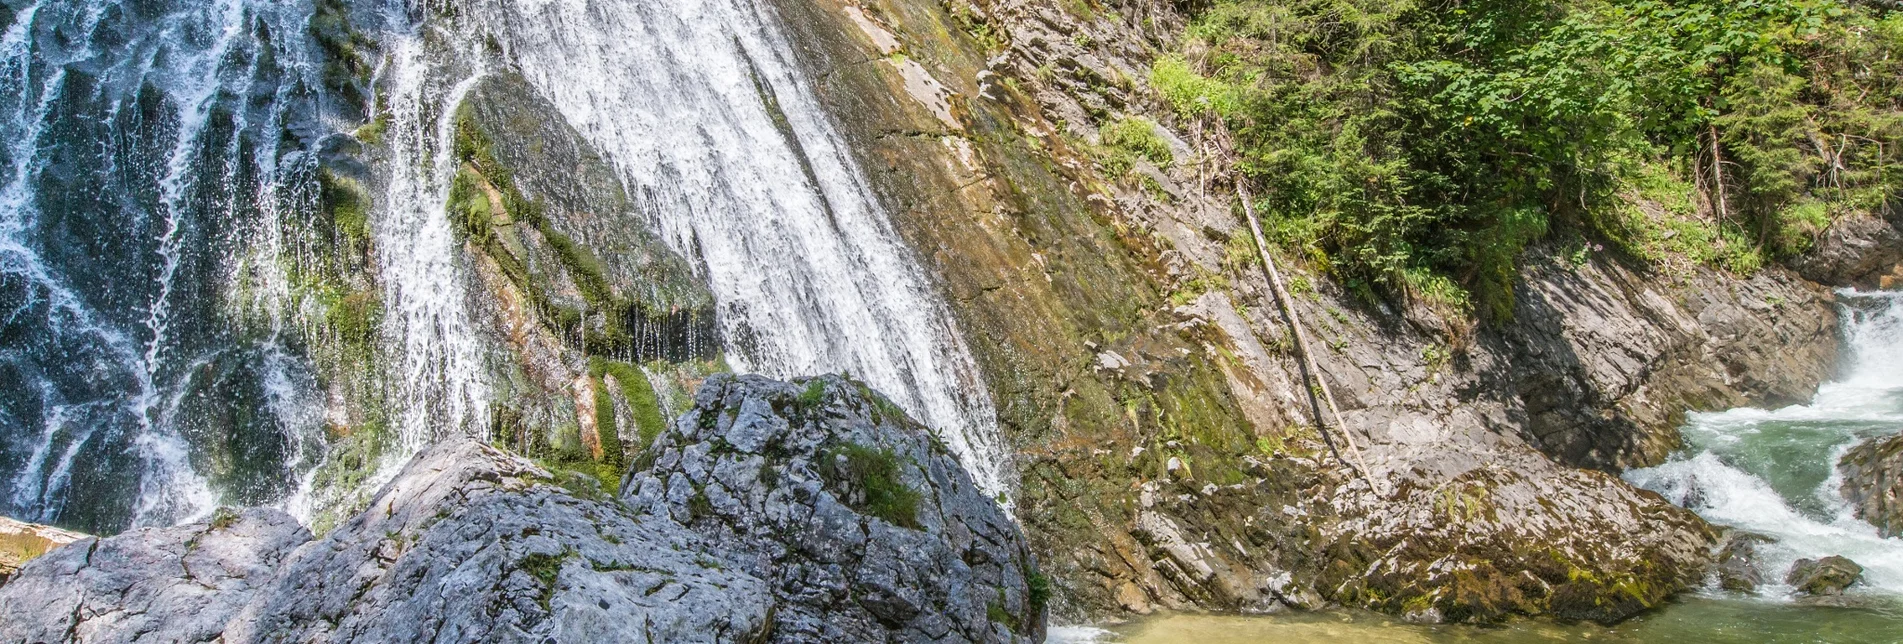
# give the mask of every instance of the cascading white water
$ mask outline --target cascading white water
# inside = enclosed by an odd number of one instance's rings
[[[1692,414],[1683,432],[1690,447],[1683,455],[1659,467],[1630,471],[1626,480],[1661,493],[1713,522],[1775,537],[1779,542],[1760,548],[1765,581],[1759,595],[1768,598],[1784,597],[1791,589],[1782,585],[1783,574],[1796,559],[1843,555],[1865,567],[1864,582],[1850,591],[1903,598],[1903,539],[1883,539],[1872,526],[1855,518],[1837,490],[1842,483],[1835,464],[1848,449],[1864,439],[1903,432],[1903,292],[1841,292],[1848,362],[1841,378],[1822,386],[1812,403],[1775,410],[1743,408],[1716,413]]]
[[[677,251],[695,262],[719,301],[719,316],[733,367],[783,377],[841,370],[865,380],[939,433],[987,491],[1005,492],[1005,458],[996,440],[996,415],[980,374],[945,308],[871,193],[844,142],[814,97],[769,9],[748,0],[491,0],[458,9],[498,42],[510,63],[618,168],[627,189]]]
[[[373,222],[378,267],[386,292],[388,315],[382,330],[396,362],[393,386],[400,448],[393,456],[404,457],[450,430],[474,434],[486,428],[489,394],[483,347],[470,318],[466,267],[445,210],[455,170],[452,134],[456,108],[481,76],[458,67],[464,57],[436,49],[419,37],[395,40],[385,83],[389,88],[390,173],[381,213]]]
[[[0,330],[10,343],[0,354],[9,383],[0,408],[8,512],[31,519],[74,521],[96,528],[167,523],[207,512],[221,497],[191,465],[191,447],[181,433],[181,405],[214,361],[242,362],[227,351],[269,350],[275,339],[239,340],[243,332],[179,309],[201,305],[205,290],[234,273],[223,253],[258,202],[271,200],[278,137],[250,138],[280,123],[248,123],[249,109],[232,109],[232,97],[273,88],[276,62],[293,56],[253,37],[255,33],[297,31],[278,19],[296,20],[303,12],[233,0],[181,8],[95,1],[39,2],[18,10],[0,43],[0,136],[8,147],[0,156],[0,298],[11,310]],[[288,409],[297,395],[282,391],[276,400]],[[289,383],[291,374],[264,374]]]
[[[326,422],[345,426],[350,414],[326,416],[319,383],[299,338],[323,332],[325,280],[338,261],[311,190],[334,135],[326,54],[312,48],[316,25],[309,0],[234,0],[172,5],[110,0],[49,0],[0,13],[0,142],[0,338],[0,501],[0,512],[103,531],[189,519],[220,503],[281,503],[312,510],[309,489],[318,431]],[[491,65],[518,71],[613,163],[637,206],[713,288],[731,365],[782,377],[840,370],[866,380],[939,432],[988,491],[1007,488],[989,394],[946,309],[890,224],[798,69],[769,9],[743,0],[631,1],[486,0],[472,5],[390,0],[356,13],[400,23],[427,13],[412,33],[383,33],[375,88],[387,135],[377,152],[369,280],[381,289],[378,397],[399,441],[383,455],[392,462],[447,432],[484,432],[491,398],[489,352],[472,318],[472,275],[445,212],[454,165],[452,128],[458,104]]]

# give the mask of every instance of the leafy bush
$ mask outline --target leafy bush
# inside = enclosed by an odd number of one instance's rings
[[[1739,271],[1802,251],[1835,213],[1856,209],[1889,213],[1903,187],[1903,16],[1832,0],[1590,0],[1572,3],[1483,0],[1428,4],[1404,0],[1211,0],[1197,8],[1181,55],[1159,58],[1150,73],[1152,85],[1181,117],[1222,119],[1237,139],[1241,171],[1262,189],[1258,205],[1273,236],[1359,289],[1461,300],[1470,291],[1491,315],[1509,314],[1516,264],[1524,249],[1557,228],[1598,233],[1648,253],[1668,250],[1648,230],[1681,226],[1680,222],[1633,220],[1634,184],[1661,173],[1699,196],[1687,213],[1666,213],[1695,224],[1720,250],[1705,249],[1703,261]]]

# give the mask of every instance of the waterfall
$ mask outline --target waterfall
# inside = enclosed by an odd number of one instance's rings
[[[1684,432],[1689,448],[1664,465],[1628,472],[1626,478],[1635,484],[1655,490],[1713,522],[1775,537],[1779,542],[1759,548],[1766,584],[1759,593],[1766,598],[1782,597],[1792,589],[1782,584],[1784,571],[1797,559],[1841,554],[1865,566],[1864,583],[1850,591],[1903,597],[1903,540],[1882,538],[1874,527],[1856,518],[1838,491],[1842,481],[1835,465],[1851,447],[1868,438],[1895,434],[1903,425],[1903,292],[1840,292],[1842,326],[1849,355],[1840,378],[1821,387],[1812,403],[1773,410],[1746,408],[1690,415]]]
[[[395,347],[394,391],[388,392],[398,413],[399,457],[420,449],[445,431],[479,432],[487,427],[488,372],[482,360],[483,348],[469,315],[468,274],[445,211],[455,170],[452,134],[456,108],[480,78],[481,69],[466,69],[460,64],[470,56],[427,45],[420,36],[394,40],[387,80],[391,141],[388,185],[382,201],[385,207],[372,225],[389,311],[383,334]]]
[[[950,315],[873,195],[843,140],[817,101],[768,7],[748,0],[493,0],[458,9],[499,44],[506,59],[617,167],[630,195],[672,246],[695,263],[718,299],[720,322],[733,367],[780,377],[842,371],[867,382],[940,434],[985,490],[996,494],[1005,491],[1004,454],[996,439],[996,414],[978,370]]]
[[[870,384],[940,434],[987,490],[1003,494],[1007,481],[990,394],[947,309],[884,212],[798,66],[770,8],[744,0],[485,0],[451,6],[431,0],[378,0],[351,13],[379,21],[371,109],[386,134],[365,159],[339,130],[356,125],[354,98],[340,97],[312,17],[349,8],[330,0],[218,0],[197,3],[120,0],[43,0],[0,16],[0,312],[0,514],[105,532],[201,517],[218,504],[284,504],[306,515],[327,502],[309,496],[327,430],[349,432],[357,421],[334,380],[359,372],[394,440],[382,453],[383,470],[446,432],[487,432],[498,350],[479,327],[483,296],[445,211],[455,168],[453,124],[464,97],[489,73],[517,72],[611,162],[637,212],[711,287],[730,366],[780,377],[843,371]],[[360,175],[368,203],[367,256],[340,260],[323,181],[338,158]],[[378,297],[372,365],[319,346],[333,334],[323,301],[346,287]],[[350,261],[368,275],[333,284]]]
[[[290,485],[285,473],[307,459],[314,421],[310,375],[282,342],[275,316],[245,313],[280,306],[285,289],[275,256],[283,163],[300,164],[295,137],[284,136],[298,107],[312,99],[296,73],[304,63],[297,42],[308,7],[231,1],[180,4],[97,0],[43,1],[14,11],[0,43],[0,307],[0,512],[107,532],[132,524],[165,524],[205,513],[217,502],[260,502],[283,495]],[[194,444],[220,444],[222,452],[209,456]],[[234,410],[264,408],[260,416]]]

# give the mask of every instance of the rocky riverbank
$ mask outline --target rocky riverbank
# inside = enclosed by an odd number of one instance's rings
[[[838,377],[788,384],[755,377],[720,377],[703,386],[696,407],[671,428],[634,477],[626,500],[607,495],[592,478],[547,470],[517,456],[470,440],[447,440],[416,456],[364,511],[318,539],[287,515],[270,509],[222,510],[206,522],[81,540],[27,563],[0,591],[0,640],[128,642],[156,632],[176,641],[453,641],[795,642],[850,641],[1040,642],[1044,628],[1042,581],[1023,535],[931,436],[864,386]]]
[[[1834,368],[1839,340],[1832,296],[1825,287],[1779,266],[1742,276],[1689,262],[1657,263],[1604,250],[1537,249],[1525,259],[1509,319],[1476,325],[1472,314],[1368,297],[1288,255],[1296,312],[1315,338],[1319,368],[1339,397],[1348,435],[1330,424],[1292,348],[1290,329],[1253,257],[1224,169],[1236,162],[1197,124],[1176,121],[1149,83],[1149,69],[1185,21],[1171,6],[1121,2],[1088,9],[1016,0],[936,3],[882,0],[777,3],[822,93],[905,234],[937,274],[998,398],[1007,436],[1019,453],[1018,513],[1056,582],[1060,611],[1072,620],[1175,610],[1255,611],[1340,604],[1370,607],[1427,621],[1492,621],[1517,613],[1616,622],[1703,582],[1715,535],[1702,519],[1604,473],[1657,463],[1678,446],[1684,412],[1805,401]],[[1805,273],[1813,279],[1873,280],[1888,238],[1861,220],[1832,231]],[[1365,475],[1351,458],[1350,438],[1366,456]]]

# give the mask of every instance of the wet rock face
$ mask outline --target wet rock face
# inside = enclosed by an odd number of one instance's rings
[[[1903,534],[1903,435],[1866,441],[1849,451],[1839,462],[1839,469],[1844,477],[1840,492],[1852,506],[1857,516],[1877,527],[1884,537],[1895,537]]]
[[[420,453],[360,514],[319,539],[276,510],[225,511],[204,523],[81,541],[30,562],[0,592],[0,641],[131,641],[159,632],[182,641],[487,642],[1040,641],[1044,623],[1027,548],[1015,527],[927,433],[843,379],[819,380],[821,394],[801,398],[803,387],[753,378],[710,381],[697,410],[670,432],[630,505],[605,495],[588,477],[556,476],[526,460],[473,441],[454,439]]]
[[[1892,222],[1871,215],[1858,215],[1841,218],[1832,223],[1810,252],[1793,260],[1790,264],[1806,279],[1834,286],[1852,286],[1862,288],[1893,288],[1896,284],[1896,275],[1903,275],[1903,232]]]
[[[1829,556],[1821,559],[1802,559],[1796,562],[1787,575],[1786,582],[1796,588],[1798,592],[1816,596],[1830,596],[1843,594],[1844,589],[1860,580],[1863,568],[1849,559],[1839,556]]]
[[[1734,592],[1755,593],[1762,582],[1762,575],[1758,567],[1757,546],[1776,542],[1773,538],[1753,533],[1733,532],[1728,536],[1725,544],[1716,558],[1716,570],[1721,588]]]
[[[629,506],[681,523],[735,552],[740,570],[766,580],[776,599],[772,636],[797,641],[1042,642],[1044,634],[1044,590],[1023,536],[994,500],[977,488],[955,459],[931,434],[863,385],[834,375],[789,384],[755,376],[718,376],[702,384],[694,408],[657,439],[643,458],[653,465],[636,469],[623,487]]]
[[[1840,340],[1830,292],[1777,268],[1743,279],[1698,267],[1682,282],[1666,281],[1611,260],[1574,267],[1537,250],[1527,260],[1512,322],[1494,331],[1488,341],[1508,359],[1511,378],[1485,384],[1514,394],[1525,412],[1520,431],[1528,442],[1563,464],[1612,471],[1655,465],[1680,445],[1677,429],[1687,410],[1715,410],[1747,405],[1778,406],[1808,401],[1834,365]]]

